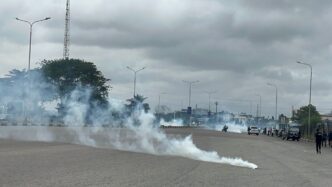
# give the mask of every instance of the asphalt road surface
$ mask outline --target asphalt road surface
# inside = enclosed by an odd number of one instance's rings
[[[332,148],[323,148],[321,156],[316,154],[313,143],[286,141],[274,137],[227,133],[197,129],[167,129],[167,134],[193,134],[194,143],[200,148],[206,150],[216,150],[221,156],[240,157],[256,164],[260,167],[255,170],[227,165],[198,161],[185,158],[169,156],[156,156],[147,154],[122,151],[61,143],[28,142],[0,139],[0,182],[1,186],[109,186],[149,186],[153,187],[162,186],[237,186],[299,186],[303,187],[310,186],[332,186]]]

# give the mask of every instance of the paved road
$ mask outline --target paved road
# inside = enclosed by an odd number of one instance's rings
[[[233,157],[238,156],[257,164],[259,168],[254,170],[226,165],[197,161],[179,157],[163,156],[158,156],[107,149],[95,148],[85,146],[60,143],[27,142],[11,140],[0,140],[0,186],[123,186],[209,186],[302,186],[332,186],[332,149],[323,149],[322,155],[315,155],[313,144],[301,142],[283,141],[277,138],[273,138],[262,135],[258,136],[242,134],[223,134],[219,132],[196,129],[167,129],[167,134],[178,134],[183,135],[192,133],[194,141],[200,148],[207,150],[216,150],[220,155]]]

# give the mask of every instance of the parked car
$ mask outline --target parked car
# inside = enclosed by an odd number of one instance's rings
[[[295,140],[299,141],[299,140],[301,137],[301,135],[299,127],[291,127],[287,128],[283,136],[283,140],[287,139],[286,140],[292,139],[293,141]]]
[[[259,129],[255,126],[250,126],[248,129],[248,134],[251,135],[252,134],[256,134],[258,137],[259,133]]]

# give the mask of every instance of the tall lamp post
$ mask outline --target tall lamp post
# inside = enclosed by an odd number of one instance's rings
[[[159,92],[158,99],[158,109],[157,113],[159,116],[160,112],[160,105],[161,95],[163,95],[167,93],[165,92],[161,92],[160,94]]]
[[[308,136],[311,137],[310,126],[311,128],[311,98],[312,82],[312,65],[308,63],[304,63],[299,61],[296,62],[299,64],[301,64],[306,66],[310,68],[310,85],[309,98],[308,113]]]
[[[191,105],[191,92],[192,84],[198,83],[199,82],[198,80],[194,81],[184,81],[183,79],[183,82],[188,84],[189,86],[189,102],[188,111],[187,111],[189,114],[189,127],[191,124],[191,118],[192,114]]]
[[[143,70],[147,67],[140,68],[142,69],[135,70],[132,68],[128,66],[127,65],[127,69],[131,70],[134,74],[134,93],[133,98],[135,98],[136,92],[136,76],[138,72]]]
[[[261,117],[261,102],[262,98],[260,94],[257,94],[255,95],[259,97],[259,116],[257,117]]]
[[[30,32],[29,47],[29,55],[28,59],[29,57],[28,62],[28,72],[30,71],[30,67],[31,55],[31,51],[32,35],[32,28],[34,24],[40,22],[45,21],[51,19],[50,17],[46,17],[46,18],[39,20],[34,21],[32,22],[18,18],[15,19],[22,22],[28,23],[30,27]]]
[[[211,101],[210,103],[211,98],[211,94],[217,93],[217,91],[207,91],[206,93],[208,94],[209,100],[209,116],[211,113]]]
[[[198,80],[194,81],[187,81],[183,80],[183,82],[188,84],[189,86],[189,107],[191,107],[191,92],[192,84],[198,83],[199,81]]]
[[[276,85],[269,83],[266,84],[269,86],[271,86],[275,88],[276,90],[276,97],[275,112],[275,119],[276,121],[278,117],[277,114],[278,99],[278,89]]]
[[[46,18],[34,21],[33,22],[21,19],[16,17],[15,19],[18,21],[24,22],[28,24],[29,24],[30,29],[29,38],[29,47],[28,64],[28,78],[30,79],[29,73],[30,73],[31,56],[31,52],[32,36],[32,29],[34,24],[40,22],[45,21],[51,19],[50,17],[46,17]],[[25,100],[23,100],[23,113],[25,120],[24,118],[24,123],[27,124],[28,120],[28,118],[26,112]]]
[[[257,108],[258,111],[257,112],[257,123],[260,124],[261,112],[261,95],[259,94],[257,94],[255,95],[259,97],[259,105],[257,105],[258,110]]]

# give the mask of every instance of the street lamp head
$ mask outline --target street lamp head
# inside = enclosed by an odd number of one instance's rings
[[[126,66],[126,68],[134,72],[135,72],[135,70],[128,66]]]
[[[305,65],[311,68],[312,70],[312,65],[308,63],[304,63],[299,61],[296,62],[299,64]]]
[[[16,17],[15,19],[17,20],[21,20],[20,19]]]
[[[277,89],[277,85],[271,83],[267,83],[268,86],[271,86]]]
[[[45,20],[47,20],[51,19],[51,17],[46,17]]]

